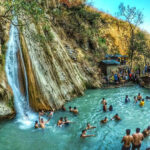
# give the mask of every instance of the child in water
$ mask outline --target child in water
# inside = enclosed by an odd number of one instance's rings
[[[143,98],[139,105],[142,107],[143,107],[145,103]]]

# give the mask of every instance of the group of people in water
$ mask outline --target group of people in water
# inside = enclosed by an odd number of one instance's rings
[[[140,129],[141,128],[136,128],[136,133],[135,133],[132,135],[130,135],[131,131],[130,129],[126,129],[126,134],[123,138],[121,142],[124,143],[122,147],[122,150],[130,150],[131,148],[131,143],[132,145],[132,150],[136,150],[134,149],[140,150],[141,144],[143,139],[150,135],[150,126],[148,126],[141,134]],[[47,114],[48,118],[47,122],[46,120],[45,122],[43,118],[40,117],[46,114],[45,113],[44,111],[40,111],[39,114],[39,122],[37,121],[35,121],[35,128],[45,128],[45,124],[47,124],[53,116],[54,112],[54,109]],[[93,134],[88,135],[87,132],[87,130],[90,130],[96,128],[95,126],[91,126],[88,122],[86,127],[82,132],[80,136],[82,138],[97,136]],[[66,126],[73,122],[67,119],[69,118],[65,117],[60,117],[60,118],[57,123],[58,128],[59,127]],[[144,106],[145,102],[140,93],[138,93],[138,97],[134,96],[134,103],[138,103],[139,100],[139,104],[142,108]],[[107,102],[105,98],[103,98],[101,102],[101,103],[103,106],[103,112],[107,112],[109,109],[109,111],[113,111],[113,107],[114,106],[110,105],[107,111]],[[70,105],[69,110],[69,112],[75,114],[73,115],[78,115],[79,111],[78,111],[77,107],[72,108]],[[109,120],[113,120],[120,121],[121,119],[117,113]],[[105,124],[109,121],[107,117],[104,118],[104,119],[100,121],[100,124]],[[130,100],[127,94],[125,98],[125,103],[129,103],[130,101]],[[63,104],[61,111],[66,111],[66,109]],[[150,97],[147,96],[146,99],[150,99]]]

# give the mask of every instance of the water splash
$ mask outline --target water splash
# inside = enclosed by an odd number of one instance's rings
[[[8,43],[8,47],[6,55],[6,61],[5,68],[7,76],[8,82],[12,89],[13,90],[15,107],[17,114],[17,122],[19,122],[21,128],[26,128],[30,127],[33,123],[33,119],[34,121],[37,117],[36,116],[31,110],[29,106],[28,86],[28,83],[26,71],[22,54],[21,45],[20,47],[19,32],[17,26],[13,25],[18,23],[17,20],[16,16],[13,21],[13,24],[11,24],[9,41]],[[21,93],[20,88],[18,72],[18,61],[17,54],[19,51],[21,59],[23,65],[25,80],[25,96]]]

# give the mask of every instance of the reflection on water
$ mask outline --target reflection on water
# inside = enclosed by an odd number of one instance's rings
[[[59,111],[55,113],[52,120],[46,125],[46,129],[37,129],[32,128],[24,130],[20,129],[19,126],[20,122],[16,121],[16,120],[1,124],[0,125],[0,136],[1,134],[0,143],[0,150],[121,150],[121,144],[122,136],[124,136],[126,128],[131,129],[131,132],[134,133],[136,127],[140,127],[142,131],[149,125],[150,121],[150,101],[146,101],[144,108],[140,108],[138,104],[134,104],[133,99],[135,95],[140,92],[143,97],[150,96],[150,91],[146,89],[141,88],[137,86],[132,87],[127,87],[112,89],[106,89],[90,90],[86,91],[85,95],[70,102],[65,105],[68,111],[68,106],[76,106],[79,110],[79,115],[75,116],[68,112],[63,112]],[[85,139],[80,139],[80,135],[82,130],[86,127],[87,121],[92,125],[97,126],[97,128],[92,130],[88,131],[88,134],[96,134],[96,137],[93,137]],[[67,116],[69,120],[75,122],[66,127],[58,128],[56,125],[57,121],[61,116],[63,117]],[[103,97],[105,97],[109,105],[113,105],[114,111],[110,112],[103,113],[102,108],[100,102]],[[116,112],[123,119],[119,122],[114,121],[110,121],[105,125],[99,124],[100,120],[107,116],[109,120],[110,120]],[[142,150],[146,150],[146,147],[150,146],[150,138],[148,138],[143,141]],[[129,95],[131,102],[127,104],[124,104],[125,95]],[[29,123],[34,127],[34,121]]]

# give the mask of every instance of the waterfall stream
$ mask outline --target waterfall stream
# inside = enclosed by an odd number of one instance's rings
[[[34,119],[35,121],[35,116],[33,112],[31,110],[29,106],[28,86],[28,83],[26,71],[22,54],[21,45],[20,47],[19,32],[17,26],[11,24],[9,41],[8,42],[8,47],[6,55],[6,61],[5,68],[9,85],[12,89],[14,96],[14,101],[15,107],[17,114],[17,120],[20,124],[21,122],[21,127],[28,126],[30,126],[33,122],[32,120]],[[25,81],[25,95],[22,94],[20,88],[18,69],[18,59],[17,55],[18,51],[20,53],[20,57],[23,65],[23,69]],[[14,18],[13,23],[16,24],[17,24],[17,18]]]

